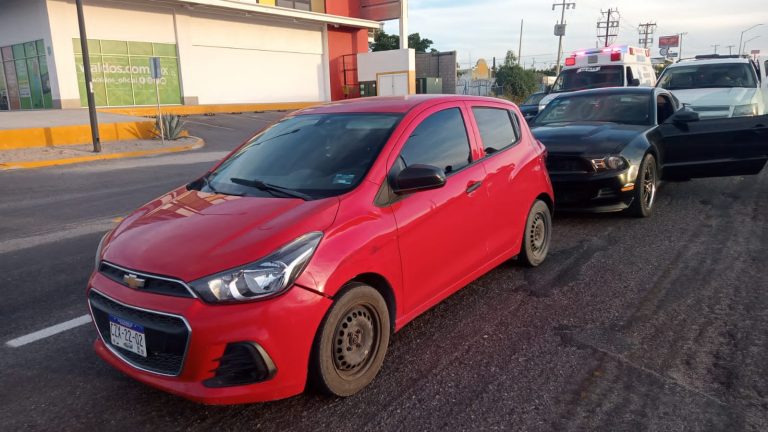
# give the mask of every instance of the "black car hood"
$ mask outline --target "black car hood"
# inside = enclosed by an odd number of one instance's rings
[[[537,139],[542,142],[550,153],[571,154],[600,155],[618,153],[636,137],[649,129],[649,125],[631,125],[611,123],[562,123],[533,127],[532,132]]]

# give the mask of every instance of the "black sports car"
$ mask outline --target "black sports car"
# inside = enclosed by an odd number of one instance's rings
[[[554,188],[557,209],[603,212],[626,210],[638,217],[648,217],[651,213],[660,179],[680,180],[692,178],[758,174],[768,160],[768,115],[705,120],[699,121],[698,113],[682,107],[676,98],[668,91],[658,88],[629,87],[588,90],[562,95],[548,104],[532,123],[532,132],[548,149],[547,165]]]

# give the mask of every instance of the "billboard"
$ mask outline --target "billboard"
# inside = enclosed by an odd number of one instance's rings
[[[361,0],[361,18],[376,21],[386,21],[400,18],[401,6],[400,0]]]
[[[93,90],[97,106],[131,106],[154,105],[158,103],[155,85],[150,64],[153,57],[159,58],[160,68],[162,75],[158,82],[160,104],[181,104],[180,74],[176,44],[125,41],[95,40],[88,39],[88,43],[93,81]],[[73,42],[81,102],[81,106],[87,106],[87,98],[80,40],[76,38]]]
[[[659,37],[659,44],[658,44],[660,48],[669,47],[679,47],[679,35],[673,35],[671,36],[663,36]]]

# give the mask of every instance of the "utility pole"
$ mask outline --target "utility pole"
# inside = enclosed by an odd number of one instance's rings
[[[575,9],[576,3],[574,2],[566,2],[566,0],[562,0],[562,3],[557,3],[553,4],[552,8],[553,12],[557,7],[561,7],[561,18],[559,23],[555,26],[555,30],[554,34],[559,37],[558,50],[556,68],[556,75],[559,75],[560,71],[561,58],[562,54],[562,40],[565,33],[565,29],[564,14],[566,9]]]
[[[605,22],[601,20],[597,22],[597,35],[598,39],[603,39],[604,47],[608,47],[615,39],[618,35],[618,32],[620,16],[618,9],[612,9],[610,8],[606,11],[601,10],[601,15],[605,18]],[[615,30],[615,33],[611,32]]]
[[[523,23],[524,23],[523,19],[521,19],[521,23],[519,40],[518,59],[518,66],[522,65],[522,45],[523,27]]]
[[[79,30],[84,71],[85,87],[87,98],[92,136],[93,146],[93,152],[100,153],[102,149],[100,141],[98,121],[93,90],[93,86],[90,59],[83,11],[82,0],[76,0],[76,6],[78,18]]]
[[[729,51],[729,56],[732,55],[732,48],[736,47],[734,46],[736,45],[728,45],[727,47]]]
[[[641,37],[639,40],[639,44],[643,46],[643,48],[647,48],[651,45],[653,45],[653,35],[656,29],[656,23],[647,22],[649,23],[643,23],[638,26],[638,31]]]
[[[713,44],[715,45],[711,45],[714,49],[714,54],[717,54],[717,50],[720,45],[718,44]]]

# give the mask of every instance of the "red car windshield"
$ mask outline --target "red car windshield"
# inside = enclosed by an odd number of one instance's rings
[[[206,191],[235,195],[298,197],[306,199],[316,199],[339,195],[349,191],[356,187],[364,177],[401,118],[400,114],[349,113],[336,114],[301,115],[287,118],[259,134],[205,178],[194,188]]]

